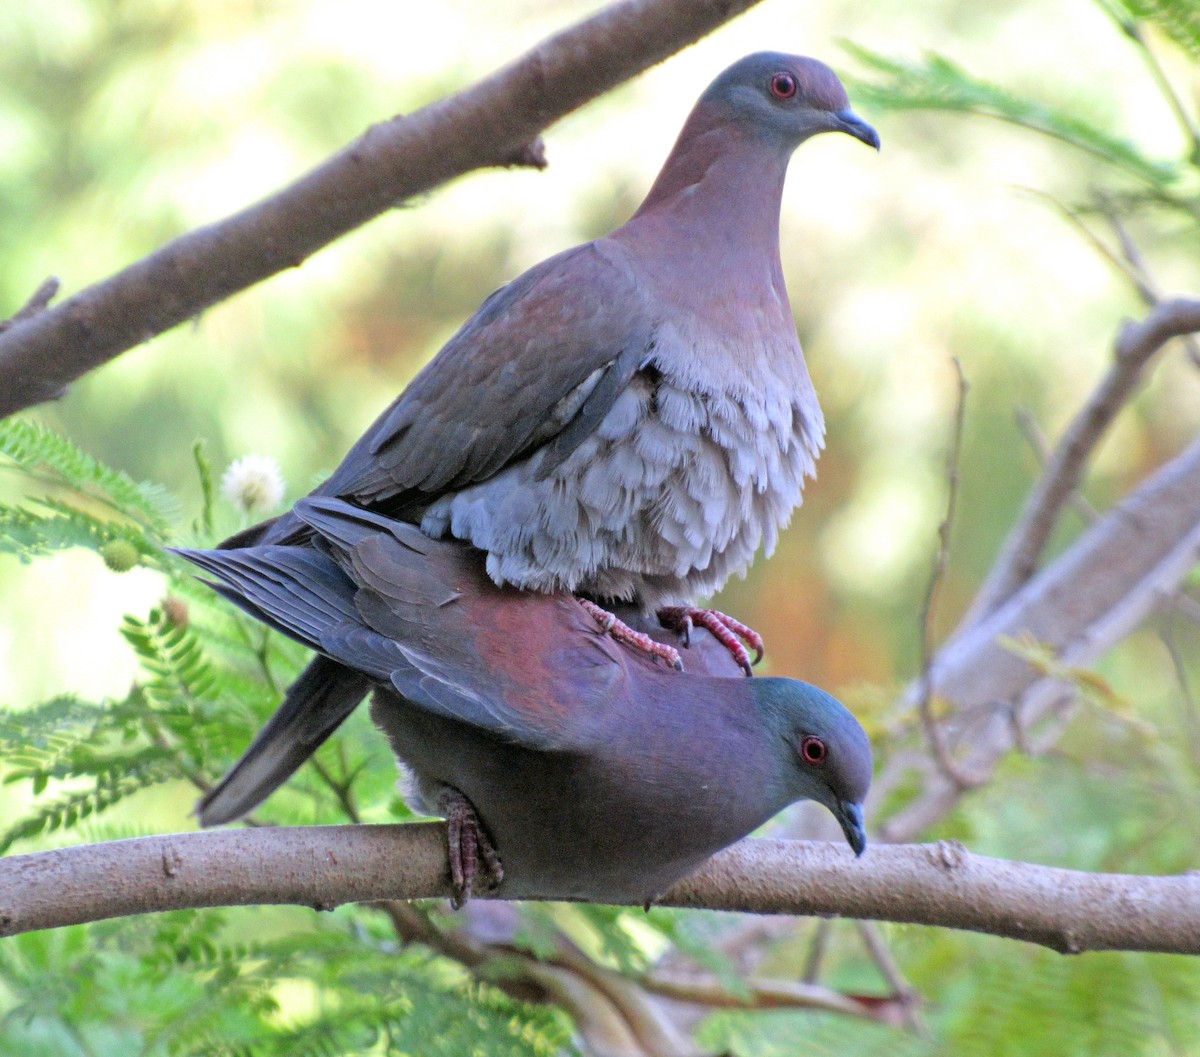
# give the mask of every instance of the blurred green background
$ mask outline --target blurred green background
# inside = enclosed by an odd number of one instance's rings
[[[1015,416],[1024,407],[1052,439],[1103,374],[1120,321],[1145,311],[1131,285],[1054,203],[1077,209],[1111,243],[1113,233],[1089,207],[1110,202],[1166,293],[1200,293],[1196,149],[1143,54],[1105,4],[1088,0],[766,3],[548,131],[548,170],[479,172],[398,209],[314,257],[92,374],[35,415],[111,466],[170,487],[190,521],[201,502],[191,446],[201,438],[217,471],[246,452],[278,459],[292,500],[305,493],[490,291],[542,258],[621,223],[641,199],[700,89],[736,56],[766,47],[818,55],[845,75],[857,110],[883,135],[878,157],[845,137],[822,137],[799,150],[788,180],[782,225],[784,267],[805,352],[828,419],[828,450],[778,551],[716,602],[764,633],[770,670],[822,684],[888,732],[890,695],[918,671],[921,604],[945,504],[945,455],[956,400],[955,355],[970,381],[960,501],[938,627],[947,632],[972,597],[1038,471]],[[601,4],[563,0],[450,0],[429,4],[334,0],[46,0],[5,6],[0,23],[0,318],[14,312],[48,273],[73,293],[191,228],[220,217],[289,181],[377,121],[460,88]],[[1159,871],[1196,867],[1198,720],[1155,626],[1105,659],[1099,671],[1153,731],[1149,740],[1102,716],[1082,720],[1052,758],[1014,763],[946,825],[975,850],[1082,867]],[[810,1032],[815,1052],[1200,1053],[1197,971],[1181,959],[1090,957],[1068,963],[1009,944],[896,928],[899,957],[931,1000],[936,1045],[826,1018]],[[0,554],[0,705],[18,707],[68,691],[93,699],[125,693],[138,662],[117,631],[123,613],[143,614],[164,594],[161,575],[146,568],[117,576],[86,550],[21,563]],[[1200,372],[1173,349],[1099,451],[1086,493],[1100,507],[1111,502],[1196,435],[1200,420]],[[932,51],[1006,93],[1086,126],[1075,146],[1006,121],[954,112],[953,76],[943,71],[928,98],[845,42],[921,69]],[[1112,986],[1137,1013],[1136,1050],[1022,1038],[1020,1018],[1095,1023],[1094,993]],[[1184,31],[1163,15],[1143,28],[1184,109],[1196,114],[1199,8],[1176,1]],[[116,828],[184,829],[193,791],[179,783],[145,794],[113,814]],[[1182,625],[1173,629],[1194,677],[1200,636]],[[30,803],[23,787],[0,792],[8,814]],[[1046,988],[1062,999],[1054,1009],[1023,1011]],[[712,1036],[757,1052],[731,1025]],[[794,1038],[793,1018],[760,1029]],[[309,992],[290,996],[297,1017],[314,1001]],[[0,474],[0,497],[27,486]],[[221,509],[222,529],[237,527],[236,513]],[[1058,546],[1079,528],[1069,514]]]

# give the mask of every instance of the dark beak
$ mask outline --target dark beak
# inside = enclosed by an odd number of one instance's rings
[[[864,824],[862,805],[842,800],[838,805],[835,814],[843,830],[846,840],[857,856],[861,856],[866,849],[867,841]]]
[[[843,132],[878,150],[881,146],[880,139],[876,131],[851,110],[847,109],[837,112],[833,115],[836,121],[836,130]]]

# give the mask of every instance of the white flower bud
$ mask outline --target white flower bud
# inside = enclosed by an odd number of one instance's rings
[[[268,512],[279,506],[284,497],[285,487],[278,463],[268,456],[250,454],[235,460],[225,471],[221,480],[221,492],[226,499],[240,511],[247,514]]]

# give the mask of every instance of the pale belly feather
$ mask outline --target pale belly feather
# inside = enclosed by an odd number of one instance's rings
[[[753,387],[711,385],[689,377],[686,389],[665,373],[657,377],[639,373],[616,401],[595,432],[546,477],[540,474],[544,451],[478,485],[438,500],[426,510],[421,526],[430,536],[453,535],[487,551],[487,571],[495,582],[541,591],[568,590],[602,600],[635,600],[647,608],[695,602],[719,590],[732,575],[744,575],[760,547],[769,555],[800,500],[804,479],[813,474],[815,459],[823,443],[823,421],[809,385],[796,392],[795,380],[758,376]]]

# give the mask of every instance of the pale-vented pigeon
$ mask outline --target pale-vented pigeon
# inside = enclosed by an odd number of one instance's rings
[[[831,696],[808,684],[781,678],[744,679],[724,648],[700,632],[692,647],[688,674],[671,671],[599,632],[579,600],[566,593],[540,594],[496,587],[483,572],[481,555],[460,543],[432,540],[416,527],[327,498],[298,502],[295,513],[317,536],[310,544],[179,552],[216,578],[215,588],[254,616],[365,677],[377,689],[372,714],[416,779],[417,805],[449,820],[451,874],[457,903],[469,897],[477,871],[501,896],[648,903],[716,851],[746,834],[796,799],[809,798],[824,804],[836,817],[856,854],[865,848],[862,806],[871,779],[871,746],[855,718]],[[220,823],[251,809],[311,755],[331,731],[286,702],[228,776],[199,805],[204,824]]]
[[[450,535],[484,550],[492,580],[532,591],[574,591],[603,625],[614,627],[613,615],[596,604],[627,601],[685,629],[700,622],[729,647],[749,675],[750,659],[738,635],[761,652],[758,637],[729,617],[691,607],[748,567],[759,547],[769,553],[796,505],[823,441],[823,420],[798,341],[780,264],[778,215],[789,156],[802,141],[825,131],[843,132],[877,148],[876,132],[849,109],[845,89],[830,69],[814,59],[760,52],[738,61],[718,77],[697,102],[645,201],[629,221],[610,235],[551,257],[493,294],[363,436],[317,492],[417,524],[431,537]],[[288,692],[292,699],[335,726],[367,692],[365,678],[319,657]],[[292,512],[226,540],[225,548],[302,541],[311,530]],[[614,630],[679,666],[679,653],[617,624]]]

